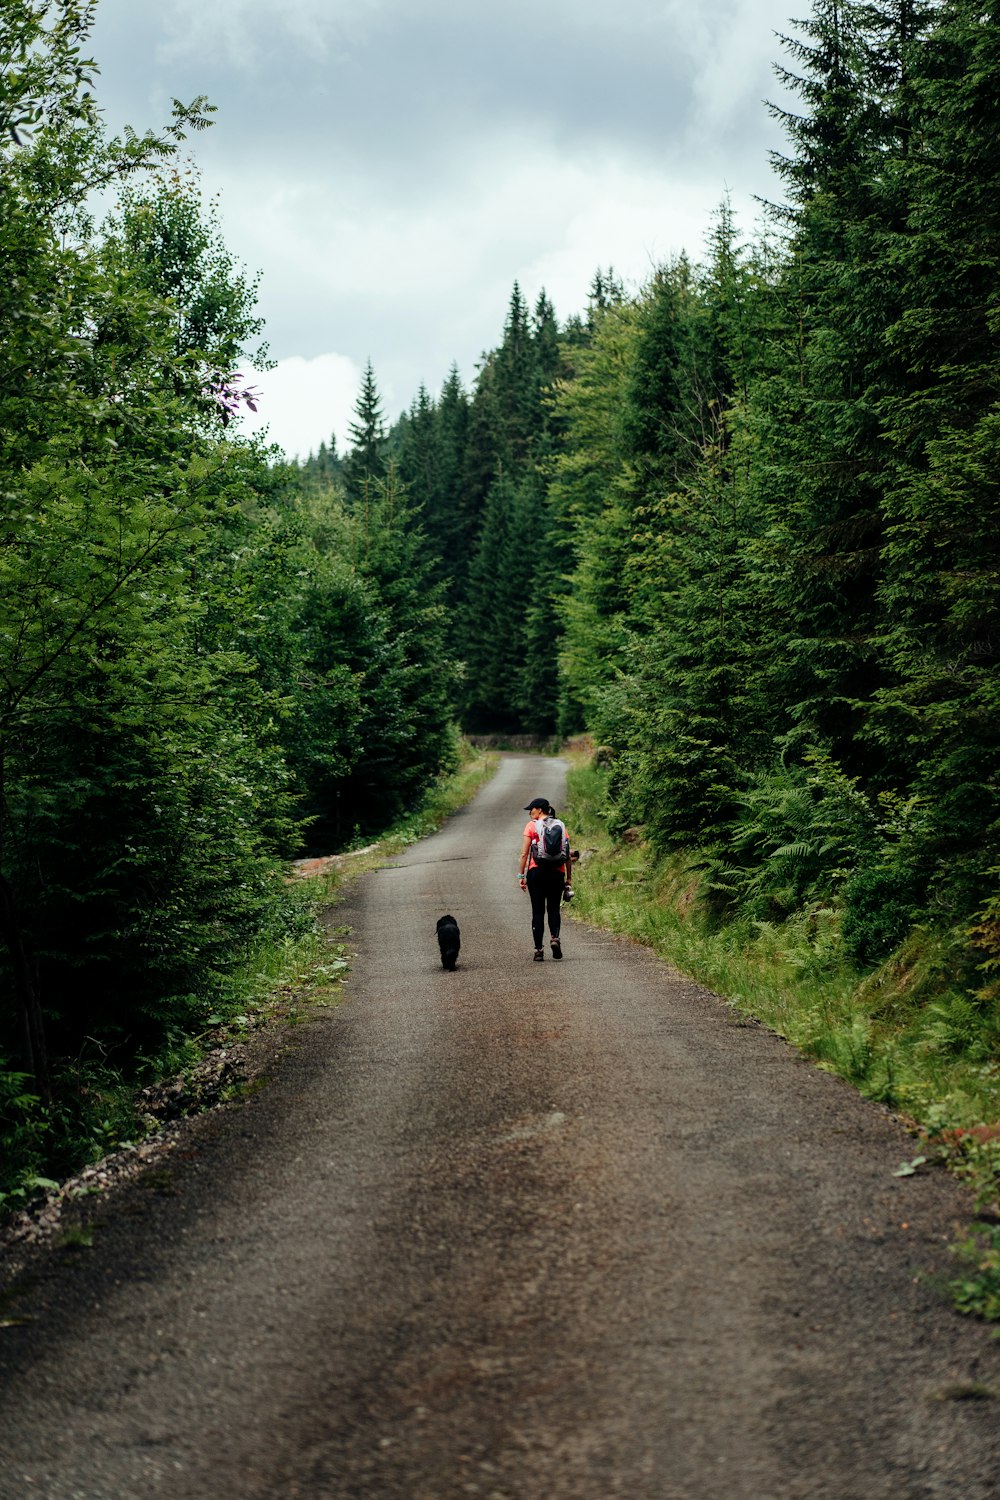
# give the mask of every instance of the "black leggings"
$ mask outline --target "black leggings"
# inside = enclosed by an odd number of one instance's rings
[[[564,872],[561,866],[551,869],[535,866],[527,871],[527,885],[531,903],[533,940],[535,949],[543,947],[545,915],[547,910],[550,936],[557,939],[560,932],[561,906],[564,883]]]

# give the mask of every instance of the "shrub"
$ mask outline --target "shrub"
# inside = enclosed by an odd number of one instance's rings
[[[842,890],[844,909],[842,936],[846,954],[861,967],[869,967],[878,962],[900,944],[917,919],[920,900],[920,883],[914,873],[894,865],[877,865],[858,868],[846,881]]]

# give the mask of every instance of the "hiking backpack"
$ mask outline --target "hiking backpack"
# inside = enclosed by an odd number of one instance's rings
[[[535,820],[535,827],[538,833],[538,838],[533,852],[537,864],[562,864],[566,860],[568,842],[565,827],[560,819],[550,816]]]

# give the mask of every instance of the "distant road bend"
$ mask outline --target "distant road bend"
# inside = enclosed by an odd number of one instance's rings
[[[343,1005],[290,1032],[265,1084],[244,1101],[192,1121],[165,1166],[104,1204],[91,1250],[48,1253],[4,1311],[0,1342],[0,1496],[57,1500],[561,1500],[989,1500],[1000,1495],[999,1343],[949,1311],[933,1279],[949,1271],[947,1246],[971,1212],[962,1190],[940,1172],[892,1177],[914,1144],[889,1117],[641,948],[571,921],[562,963],[532,964],[527,902],[514,882],[525,801],[537,791],[563,806],[564,766],[551,758],[506,756],[494,781],[439,833],[363,880],[332,920],[351,924],[356,958]],[[441,971],[433,926],[452,911],[463,929],[458,971]]]

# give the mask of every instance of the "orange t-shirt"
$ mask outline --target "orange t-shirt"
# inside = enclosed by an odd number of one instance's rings
[[[531,842],[528,865],[525,869],[537,868],[537,861],[535,855],[535,851],[539,841],[539,837],[536,822],[530,818],[525,827],[523,836],[530,838]],[[565,873],[565,863],[555,866],[553,863],[552,867],[560,869]],[[553,862],[546,861],[547,866]]]

